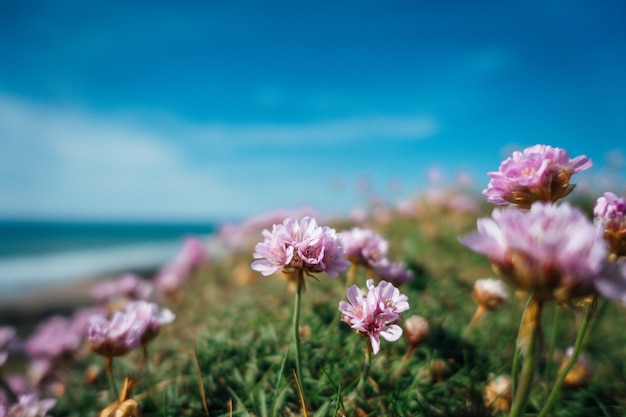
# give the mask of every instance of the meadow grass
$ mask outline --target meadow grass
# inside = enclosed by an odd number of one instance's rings
[[[470,295],[475,279],[495,276],[486,258],[472,252],[458,242],[457,237],[476,228],[476,218],[490,213],[492,207],[484,205],[478,213],[458,211],[422,201],[415,216],[402,216],[392,210],[384,221],[373,218],[366,224],[390,242],[390,259],[404,262],[414,272],[414,278],[400,289],[408,296],[410,308],[403,316],[420,315],[430,321],[430,338],[408,356],[405,339],[392,343],[382,340],[380,353],[374,356],[366,389],[355,392],[362,371],[366,341],[339,319],[338,303],[346,296],[346,273],[334,279],[320,273],[317,281],[307,277],[307,291],[303,293],[301,318],[302,368],[302,397],[293,372],[295,365],[291,322],[294,294],[287,281],[277,274],[264,277],[250,269],[255,236],[250,247],[211,261],[190,278],[181,297],[166,305],[177,315],[174,323],[165,327],[149,347],[148,362],[142,366],[140,350],[114,360],[114,379],[119,387],[126,374],[138,379],[134,395],[145,416],[379,416],[475,416],[506,415],[501,411],[489,408],[483,400],[483,391],[491,375],[510,374],[515,341],[526,297],[511,290],[509,301],[468,330],[468,325],[477,306]],[[590,380],[579,389],[561,390],[550,416],[626,416],[626,332],[621,326],[625,316],[624,307],[601,299],[582,349],[594,369]],[[574,343],[583,314],[580,309],[547,304],[542,319],[541,355],[526,415],[535,415],[545,401],[557,373],[563,351]],[[103,371],[104,358],[88,351],[69,366],[65,392],[51,413],[56,416],[93,416],[115,400]],[[349,219],[339,219],[329,224],[339,232],[354,226]],[[101,370],[90,384],[85,381],[85,373],[96,365]],[[363,269],[354,282],[363,288],[368,274]]]

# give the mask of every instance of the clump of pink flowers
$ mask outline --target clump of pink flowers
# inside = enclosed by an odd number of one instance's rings
[[[356,285],[351,286],[346,293],[348,301],[340,301],[339,306],[343,321],[360,334],[369,338],[369,343],[372,353],[377,354],[380,349],[380,337],[391,342],[396,341],[402,336],[403,330],[399,323],[401,319],[401,313],[409,309],[408,298],[389,282],[382,281],[375,287],[374,281],[370,279],[366,283],[368,292],[366,294]]]
[[[513,285],[532,294],[538,300],[556,300],[560,302],[566,302],[575,297],[581,297],[595,293],[596,281],[603,278],[606,272],[608,250],[602,235],[602,230],[592,224],[580,210],[566,203],[559,205],[537,202],[527,211],[504,209],[494,209],[491,218],[478,219],[476,231],[460,238],[460,242],[476,252],[487,256],[496,270]]]
[[[626,198],[618,196],[611,192],[605,192],[602,196],[597,199],[594,208],[594,222],[604,230],[604,236],[609,246],[611,253],[617,256],[626,256]]]
[[[498,171],[487,174],[491,179],[483,194],[487,196],[487,201],[497,205],[512,205],[528,209],[534,201],[547,201],[554,202],[570,194],[574,187],[570,182],[571,175],[592,167],[591,159],[583,155],[571,159],[568,152],[564,149],[545,145],[536,145],[527,148],[522,152],[516,151],[508,158],[501,163]]]
[[[271,232],[267,229],[263,231],[264,241],[256,245],[253,256],[256,260],[252,264],[252,268],[266,276],[276,272],[281,271],[289,275],[299,271],[308,274],[323,272],[333,277],[346,270],[351,263],[345,259],[343,246],[335,230],[326,226],[320,227],[313,217],[304,217],[300,221],[291,217],[284,220],[282,224],[274,224]]]
[[[103,315],[96,315],[91,318],[88,333],[89,342],[93,351],[109,358],[123,355],[152,339],[157,333],[161,326],[172,322],[175,318],[173,313],[168,309],[159,309],[156,304],[144,301],[138,301],[127,304],[125,311],[116,311],[110,319]]]

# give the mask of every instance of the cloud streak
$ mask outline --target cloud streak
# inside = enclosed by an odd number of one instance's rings
[[[100,115],[83,110],[69,110],[43,105],[0,94],[0,173],[0,192],[4,195],[0,207],[0,216],[105,216],[202,217],[251,214],[258,208],[309,202],[312,195],[323,196],[328,187],[330,174],[312,177],[304,190],[300,178],[284,175],[285,168],[295,172],[298,166],[317,166],[315,156],[300,152],[301,145],[318,145],[328,148],[351,146],[365,140],[385,140],[403,143],[423,140],[438,133],[438,125],[432,117],[396,117],[378,116],[297,124],[268,124],[238,125],[217,123],[193,124],[181,121],[169,121],[166,126],[140,122],[141,117]],[[261,147],[271,150],[258,156],[253,150]],[[246,158],[239,157],[246,150]]]

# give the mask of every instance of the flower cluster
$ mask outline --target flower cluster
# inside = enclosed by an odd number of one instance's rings
[[[144,301],[137,301],[128,304],[124,311],[116,311],[110,319],[103,315],[96,315],[91,318],[88,333],[88,337],[93,351],[107,357],[121,356],[149,341],[156,335],[160,327],[173,321],[175,315],[168,309],[160,310],[156,304]]]
[[[533,294],[538,300],[548,300],[555,299],[560,302],[566,302],[572,298],[591,294],[595,292],[595,281],[602,278],[606,271],[606,260],[608,251],[600,229],[593,225],[581,211],[566,203],[558,205],[539,202],[532,205],[529,211],[498,209],[493,211],[491,218],[478,219],[477,231],[460,238],[460,242],[476,252],[485,254],[498,272],[515,286]]]
[[[500,164],[499,171],[487,173],[491,179],[483,194],[487,196],[487,201],[497,205],[513,205],[528,209],[534,201],[547,201],[554,202],[570,194],[574,187],[570,182],[571,175],[592,167],[591,159],[583,155],[570,159],[569,153],[565,149],[552,147],[548,145],[536,145],[527,148],[522,152],[516,151]]]
[[[604,236],[609,246],[610,251],[617,256],[626,256],[626,198],[618,196],[610,192],[605,192],[603,196],[599,197],[596,202],[594,208],[594,222],[604,230]]]
[[[20,396],[18,402],[12,405],[4,404],[0,400],[0,417],[48,417],[48,411],[53,408],[57,401],[53,399],[46,399],[40,400],[36,394],[28,394]]]
[[[94,286],[90,293],[93,299],[102,303],[106,303],[114,301],[118,299],[133,300],[147,300],[150,296],[153,289],[151,283],[142,279],[134,273],[125,273],[113,280],[108,280],[100,283]]]
[[[308,273],[324,272],[334,278],[341,272],[345,271],[351,263],[344,258],[344,251],[340,241],[334,229],[325,226],[319,227],[313,217],[305,217],[299,221],[294,218],[286,218],[282,224],[275,224],[271,231],[263,230],[264,241],[257,244],[253,255],[256,260],[252,264],[252,268],[266,276],[280,270],[288,274],[299,270]]]
[[[413,276],[412,271],[406,269],[402,263],[396,262],[390,262],[388,258],[388,242],[381,236],[368,229],[364,229],[355,227],[347,231],[344,231],[339,234],[340,239],[345,252],[345,256],[352,264],[352,268],[361,265],[372,271],[378,278],[389,281],[397,285],[400,285],[410,280]]]
[[[397,341],[403,334],[402,328],[398,324],[401,318],[400,313],[409,309],[408,298],[390,283],[381,280],[378,286],[374,286],[374,281],[370,279],[366,284],[369,292],[365,295],[358,286],[354,285],[347,289],[346,294],[349,302],[341,301],[339,305],[339,310],[342,314],[342,320],[363,336],[368,336],[371,349],[374,354],[379,353],[381,336],[388,341]]]

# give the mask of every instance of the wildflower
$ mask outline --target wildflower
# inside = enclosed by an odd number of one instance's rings
[[[487,310],[493,310],[495,309],[508,299],[508,295],[506,287],[503,281],[495,278],[485,278],[483,279],[478,279],[473,286],[472,297],[477,304]]]
[[[509,411],[512,399],[512,381],[510,375],[500,375],[496,376],[492,374],[488,374],[489,382],[483,391],[483,399],[486,406],[495,410],[505,412]]]
[[[151,294],[152,290],[151,284],[132,273],[127,273],[121,275],[114,280],[105,281],[93,287],[90,293],[93,299],[99,302],[110,302],[120,298],[130,300],[147,300]]]
[[[98,315],[91,317],[88,336],[92,350],[106,357],[112,357],[125,355],[131,350],[140,346],[142,336],[146,330],[147,324],[145,320],[139,320],[135,311],[116,311],[110,320],[103,315]]]
[[[388,242],[381,236],[375,233],[372,230],[355,227],[350,230],[341,232],[339,236],[344,249],[345,257],[354,265],[362,265],[371,268],[375,268],[387,264]]]
[[[618,196],[610,192],[605,192],[603,196],[599,197],[596,202],[594,208],[594,222],[604,230],[604,237],[609,246],[611,253],[617,256],[626,256],[626,198]]]
[[[313,217],[304,217],[301,221],[291,218],[285,219],[282,224],[275,224],[271,232],[263,230],[264,241],[257,244],[253,255],[256,260],[252,264],[252,268],[266,276],[280,270],[288,274],[298,271],[302,271],[308,274],[313,273],[324,272],[332,277],[336,277],[339,272],[345,271],[350,264],[344,257],[342,245],[334,229],[325,226],[319,227]]]
[[[380,279],[385,280],[399,286],[409,281],[413,278],[413,271],[405,267],[403,263],[397,262],[393,262],[378,266],[374,270],[374,274]]]
[[[208,256],[203,243],[198,239],[194,237],[189,237],[184,240],[183,245],[173,261],[162,268],[154,279],[155,290],[162,296],[173,296],[178,295],[182,287],[194,270],[207,261]]]
[[[409,353],[426,341],[430,335],[430,328],[429,323],[423,316],[413,315],[407,319],[404,324],[404,335],[408,345],[409,345]]]
[[[156,304],[144,301],[136,301],[129,304],[126,308],[127,312],[133,312],[136,314],[137,320],[145,323],[145,330],[141,337],[141,343],[144,344],[155,338],[163,325],[171,323],[175,319],[175,315],[167,308],[160,309]]]
[[[55,406],[57,400],[51,399],[46,399],[40,400],[36,394],[28,394],[20,396],[19,401],[5,409],[0,404],[0,416],[5,417],[46,417],[48,416],[47,412]]]
[[[587,383],[592,373],[592,369],[589,361],[583,354],[579,354],[575,362],[565,377],[562,387],[564,389],[573,389],[582,387]],[[563,358],[560,368],[560,372],[564,371],[574,352],[574,347],[568,347]]]
[[[566,302],[573,298],[589,295],[595,293],[595,280],[606,273],[607,246],[602,237],[602,231],[591,223],[582,212],[566,203],[557,205],[540,202],[535,204],[527,211],[496,209],[492,212],[492,217],[479,219],[477,223],[477,231],[460,238],[460,242],[476,252],[484,254],[489,258],[495,270],[515,286],[532,294],[539,301],[554,300]]]
[[[17,340],[16,331],[14,327],[8,326],[0,326],[0,367],[3,365],[8,357],[9,353],[17,347]]]
[[[571,159],[568,152],[561,148],[555,148],[548,145],[536,145],[527,148],[522,152],[516,151],[500,164],[499,171],[486,174],[491,178],[487,188],[482,193],[487,196],[487,202],[499,205],[513,205],[528,209],[534,201],[543,201],[554,202],[570,194],[575,185],[570,183],[571,175],[592,167],[592,161],[584,155]]]
[[[56,315],[48,318],[39,324],[32,335],[25,342],[24,349],[29,356],[36,358],[45,358],[54,359],[72,355],[80,345],[83,339],[83,334],[75,326],[71,318],[64,317],[60,315]]]
[[[369,279],[367,283],[368,293],[364,294],[358,286],[354,285],[347,289],[346,294],[349,302],[341,301],[338,308],[342,314],[342,320],[362,335],[369,337],[369,344],[374,354],[378,354],[380,347],[380,337],[392,342],[397,340],[402,336],[403,330],[398,324],[401,318],[400,313],[409,309],[407,296],[401,293],[391,284],[385,281],[381,281],[378,286],[374,286],[373,280]]]

